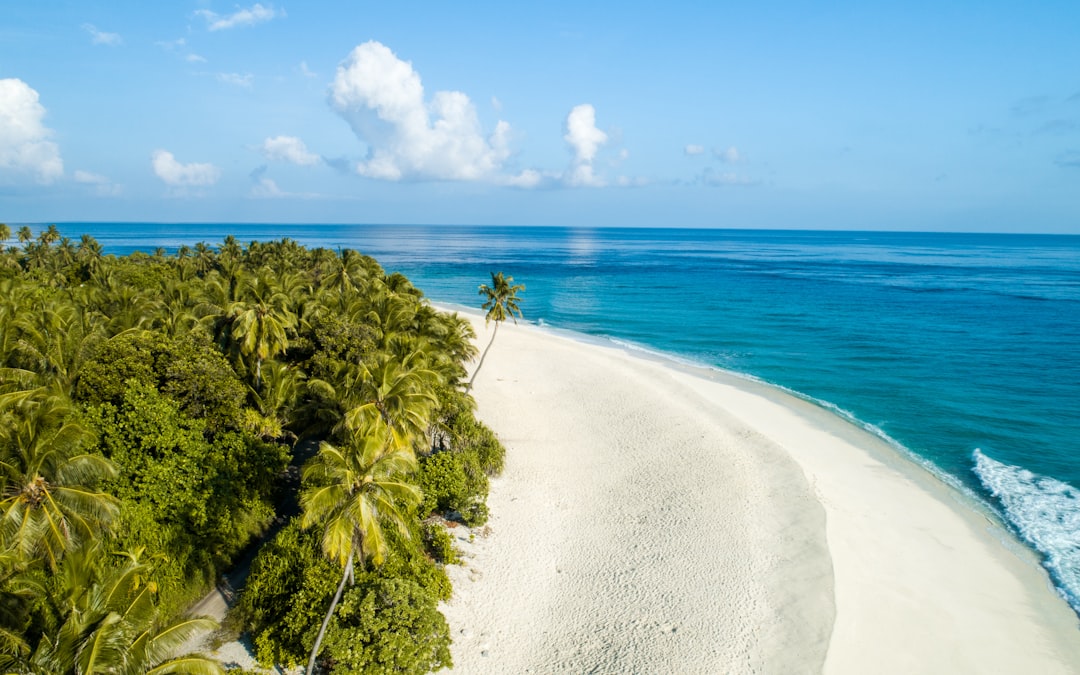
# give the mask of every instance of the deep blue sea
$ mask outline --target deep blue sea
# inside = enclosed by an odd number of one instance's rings
[[[1041,555],[1067,600],[1080,611],[1080,307],[1080,236],[726,230],[324,225],[200,225],[69,223],[59,227],[72,240],[87,231],[114,254],[204,242],[217,244],[230,232],[242,242],[290,237],[308,246],[350,247],[377,258],[386,270],[403,272],[433,300],[479,307],[478,284],[490,281],[490,271],[503,271],[528,287],[521,297],[526,319],[753,376],[811,398],[892,441],[957,486],[985,500]]]

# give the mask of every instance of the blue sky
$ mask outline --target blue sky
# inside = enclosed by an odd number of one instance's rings
[[[64,2],[6,2],[0,26],[0,221],[339,222],[882,229],[1080,233],[1080,3],[872,3],[402,2]]]

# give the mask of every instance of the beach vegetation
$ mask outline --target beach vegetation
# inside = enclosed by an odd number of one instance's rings
[[[481,308],[486,310],[485,323],[495,322],[495,327],[491,337],[469,382],[470,388],[482,366],[484,360],[494,341],[498,330],[499,324],[509,318],[516,322],[522,315],[517,294],[525,290],[525,284],[514,284],[513,276],[505,276],[503,272],[491,272],[492,285],[480,284],[478,291],[485,299]]]
[[[476,420],[465,383],[465,362],[476,356],[471,325],[460,317],[435,310],[402,274],[386,274],[374,259],[352,251],[309,250],[290,240],[244,244],[229,236],[218,247],[204,243],[119,257],[108,253],[92,236],[69,240],[54,225],[35,232],[23,225],[15,235],[18,245],[0,246],[0,667],[3,672],[222,672],[219,665],[181,647],[215,625],[185,612],[253,547],[259,546],[230,624],[250,632],[260,660],[267,665],[320,664],[328,672],[424,672],[449,665],[449,630],[437,607],[451,592],[443,566],[456,560],[452,539],[439,521],[485,522],[488,477],[502,469],[503,446]],[[5,225],[0,243],[13,236]]]

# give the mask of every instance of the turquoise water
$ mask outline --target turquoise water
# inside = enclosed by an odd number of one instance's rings
[[[499,269],[526,285],[522,306],[528,320],[651,349],[712,366],[741,372],[782,386],[834,408],[937,468],[946,478],[984,498],[1041,554],[1067,600],[1080,610],[1080,272],[1080,237],[1006,235],[773,231],[402,226],[74,224],[60,226],[72,238],[89,231],[112,253],[219,241],[230,232],[243,242],[288,236],[310,246],[351,247],[376,257],[388,271],[402,271],[434,300],[478,306],[477,286]]]

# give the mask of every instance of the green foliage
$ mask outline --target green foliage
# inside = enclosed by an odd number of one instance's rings
[[[452,538],[440,527],[422,527],[417,480],[428,492],[427,510],[457,511],[471,525],[485,521],[488,477],[502,469],[503,450],[492,434],[472,417],[473,400],[461,388],[465,362],[476,354],[470,322],[435,311],[408,279],[353,251],[308,250],[289,240],[242,245],[230,236],[216,249],[203,243],[177,252],[110,256],[89,236],[73,243],[52,226],[37,233],[20,228],[17,246],[0,246],[0,407],[32,395],[57,401],[53,415],[35,426],[19,426],[31,416],[0,409],[0,499],[4,504],[0,546],[0,672],[71,671],[87,638],[113,636],[111,619],[84,602],[76,618],[68,558],[89,544],[107,551],[131,550],[141,579],[153,559],[154,612],[136,612],[165,622],[183,610],[273,518],[272,502],[290,453],[270,440],[312,435],[341,450],[338,462],[321,458],[305,467],[304,514],[313,530],[302,534],[294,524],[263,548],[241,599],[241,614],[264,661],[293,664],[305,661],[328,609],[331,633],[321,656],[337,672],[422,672],[449,664],[448,635],[436,604],[451,595],[449,580],[435,561],[453,561]],[[343,571],[325,552],[356,560],[356,580],[336,613],[330,602]],[[103,586],[124,563],[112,560],[103,566],[85,565],[83,589]],[[38,504],[47,492],[66,521],[47,534]],[[40,652],[41,639],[64,627],[71,639]],[[214,665],[191,660],[190,671],[214,672]],[[513,316],[515,287],[501,300]]]
[[[469,526],[483,525],[487,520],[488,514],[486,503],[489,487],[488,477],[500,473],[504,467],[505,449],[492,432],[475,418],[465,398],[456,393],[451,397],[444,398],[440,411],[441,422],[437,449],[429,455],[419,458],[418,481],[424,496],[419,513],[423,517],[433,512],[458,517]]]
[[[285,449],[233,432],[221,433],[211,442],[204,433],[204,422],[184,416],[178,403],[158,392],[152,385],[129,379],[120,404],[105,403],[87,409],[87,419],[98,432],[100,450],[115,463],[119,475],[109,483],[110,491],[122,501],[120,521],[114,535],[122,548],[132,549],[141,546],[168,556],[160,568],[161,583],[172,591],[198,591],[214,579],[218,571],[255,535],[265,529],[273,513],[268,501],[276,478],[288,461]]]
[[[435,561],[442,564],[457,564],[460,560],[457,550],[454,545],[453,537],[441,523],[428,520],[423,523],[422,534],[425,548]]]
[[[490,429],[478,421],[469,409],[455,417],[451,430],[452,444],[455,449],[461,452],[474,454],[479,468],[490,477],[500,474],[504,468],[505,458],[505,448]]]
[[[260,550],[254,561],[236,610],[253,638],[258,660],[265,665],[278,664],[292,666],[306,661],[318,628],[342,570],[320,553],[318,532],[301,530],[298,519],[294,519]]]
[[[212,434],[241,427],[243,419],[242,404],[246,397],[246,389],[224,358],[206,336],[196,332],[178,339],[155,333],[128,333],[113,338],[99,346],[92,358],[82,366],[76,386],[76,399],[91,404],[106,402],[119,403],[130,379],[153,384],[164,394],[176,399],[185,415],[204,420],[206,431]]]
[[[414,580],[369,574],[345,593],[336,614],[336,622],[327,633],[326,650],[333,674],[365,673],[375,675],[407,673],[418,675],[451,666],[449,629],[445,619],[438,611],[436,599]]]
[[[319,532],[301,530],[295,518],[260,550],[254,561],[236,610],[243,624],[252,636],[258,660],[265,665],[278,664],[290,667],[306,661],[317,631],[342,573],[341,567],[327,559],[321,550]],[[354,590],[378,580],[400,579],[409,582],[411,602],[423,599],[422,613],[437,612],[437,601],[449,599],[452,589],[446,574],[422,555],[415,553],[397,536],[391,536],[391,552],[385,564],[370,571],[357,570]],[[391,615],[381,621],[390,630],[402,634],[412,631],[416,624],[422,628],[436,617],[415,617],[410,613]],[[381,644],[366,648],[370,653],[393,648],[391,644]],[[324,654],[331,653],[328,642]],[[357,635],[358,640],[366,639],[364,635]]]

